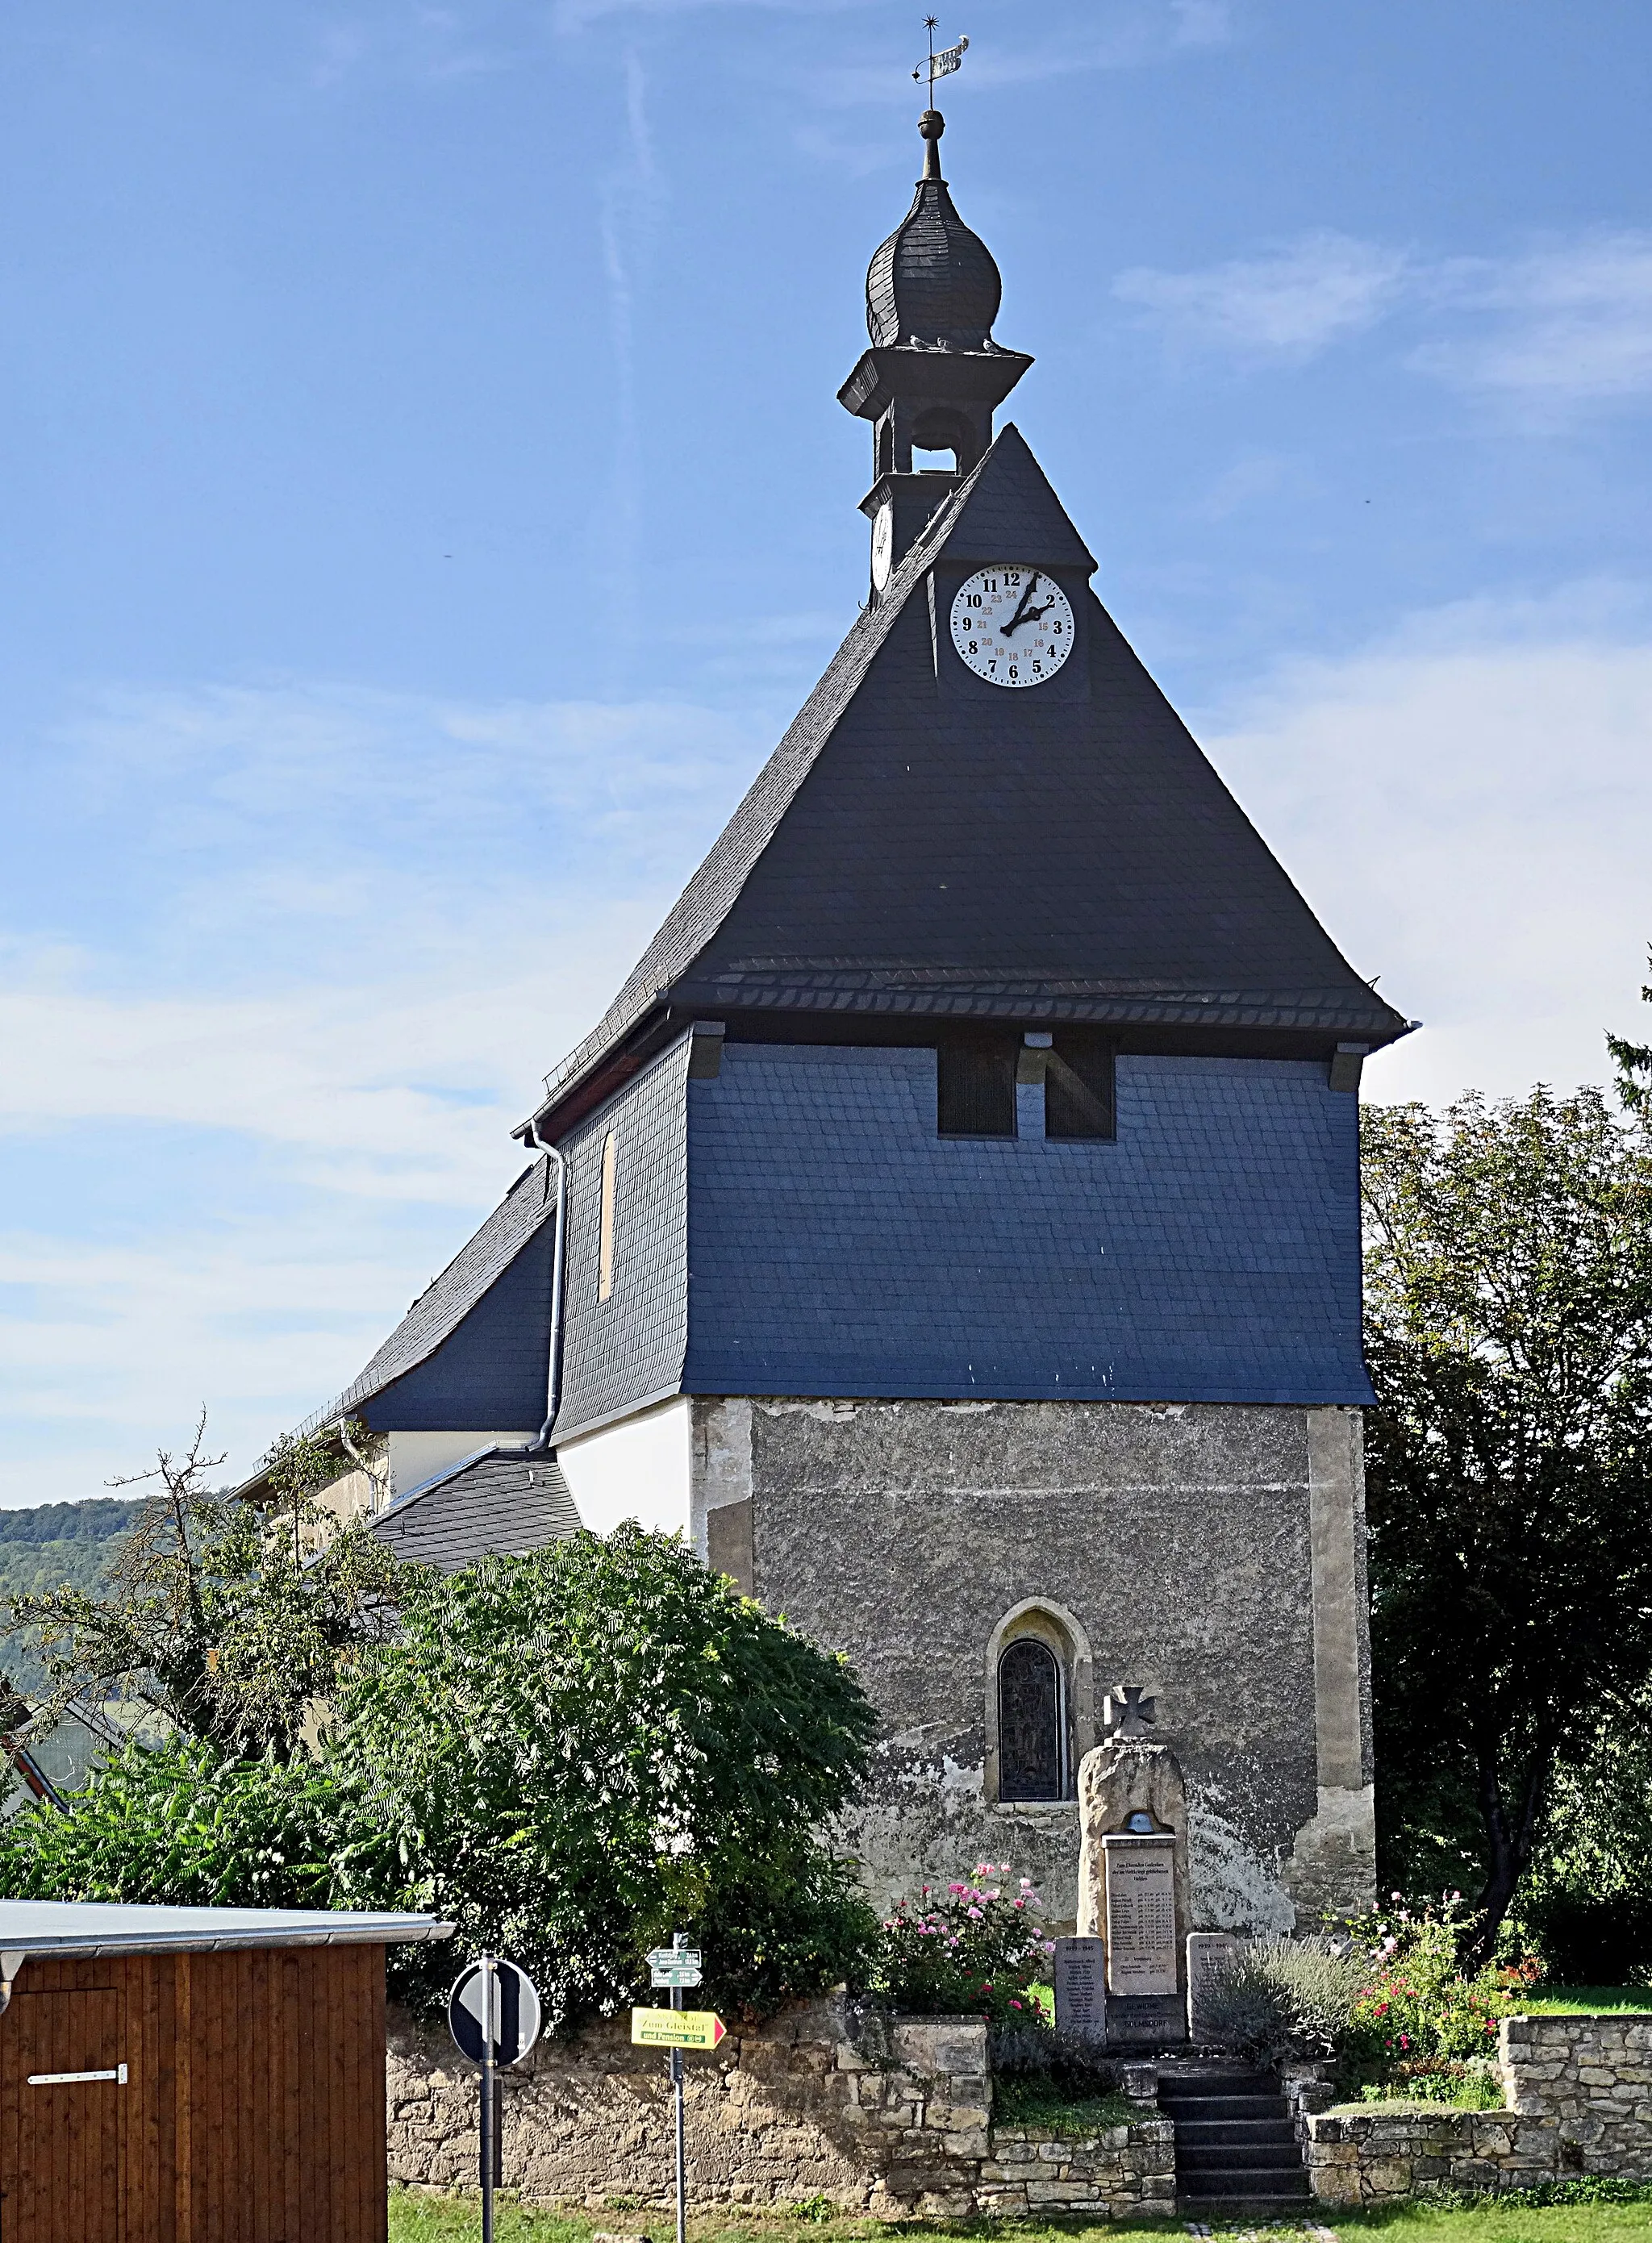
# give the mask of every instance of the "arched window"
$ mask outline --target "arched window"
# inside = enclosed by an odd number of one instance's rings
[[[1002,1651],[998,1660],[998,1794],[1003,1801],[1055,1801],[1067,1793],[1067,1726],[1062,1666],[1046,1642],[1024,1635],[1011,1641]]]

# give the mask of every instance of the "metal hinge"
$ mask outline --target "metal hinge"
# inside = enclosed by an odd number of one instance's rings
[[[124,2086],[128,2084],[128,2065],[122,2063],[112,2068],[28,2075],[26,2083],[30,2086],[40,2086],[110,2081]]]

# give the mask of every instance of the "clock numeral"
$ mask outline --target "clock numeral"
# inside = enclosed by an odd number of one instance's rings
[[[976,641],[970,641],[966,649],[967,653],[973,656],[978,654],[980,649]]]

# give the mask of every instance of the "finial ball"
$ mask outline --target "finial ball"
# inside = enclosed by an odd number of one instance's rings
[[[927,141],[938,141],[945,131],[945,120],[941,113],[931,108],[921,114],[919,123],[919,130],[921,137]]]

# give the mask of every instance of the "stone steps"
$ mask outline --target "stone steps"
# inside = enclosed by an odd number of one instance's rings
[[[1287,2104],[1272,2076],[1237,2067],[1213,2067],[1161,2074],[1158,2104],[1175,2125],[1178,2209],[1185,2216],[1224,2219],[1299,2213],[1311,2200],[1308,2179]]]

